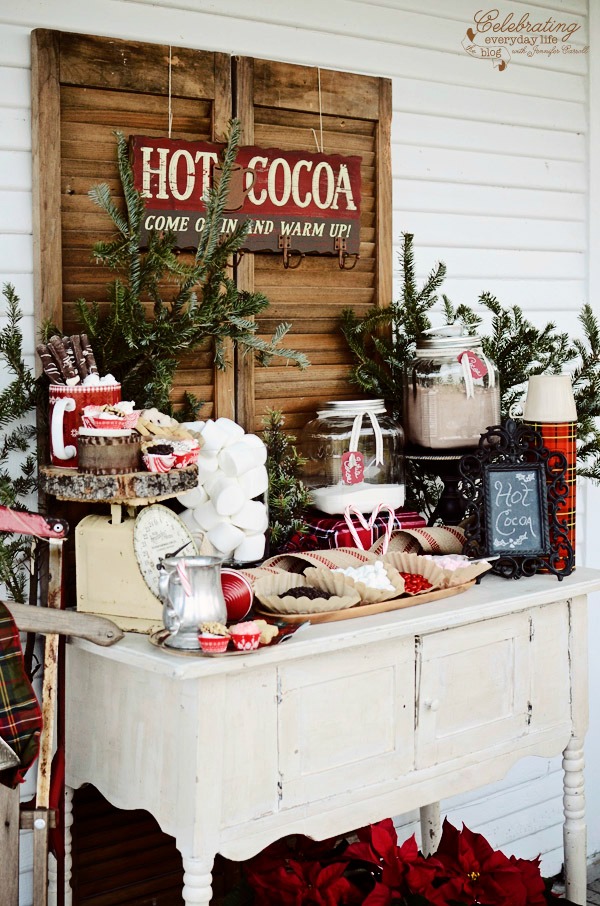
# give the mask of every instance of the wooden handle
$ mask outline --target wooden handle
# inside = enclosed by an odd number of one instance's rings
[[[44,634],[54,633],[84,639],[104,647],[112,645],[121,639],[125,633],[114,623],[105,618],[74,611],[60,611],[43,607],[37,607],[8,601],[4,601],[5,606],[9,609],[19,630],[23,632],[32,632]]]

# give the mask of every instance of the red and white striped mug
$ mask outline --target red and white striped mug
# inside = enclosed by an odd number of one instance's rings
[[[117,383],[67,386],[62,384],[51,384],[49,388],[50,459],[53,465],[68,468],[77,468],[77,437],[80,429],[83,425],[82,418],[84,408],[89,405],[111,405],[121,401],[121,385]]]

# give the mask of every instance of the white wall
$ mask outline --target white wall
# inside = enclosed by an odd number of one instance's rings
[[[77,0],[2,0],[0,7],[0,281],[14,281],[28,319],[26,334],[29,353],[33,353],[29,33],[32,28],[45,27],[215,50],[387,76],[393,79],[393,119],[394,235],[397,242],[402,231],[414,232],[419,272],[423,276],[439,258],[449,266],[446,291],[454,301],[474,304],[482,289],[493,291],[505,304],[519,303],[535,320],[555,319],[560,327],[576,331],[576,315],[588,295],[588,281],[600,283],[589,249],[588,196],[588,62],[588,54],[529,59],[514,58],[503,73],[487,62],[469,58],[460,44],[480,4],[475,0],[277,0],[94,0],[94,4]],[[561,865],[561,781],[559,760],[523,761],[500,785],[448,804],[451,817],[489,835],[493,843],[528,858],[542,851],[544,871],[554,873]],[[505,0],[500,9],[544,21],[548,16],[581,24],[575,43],[588,44],[587,0],[533,0],[527,4]],[[593,765],[590,774],[590,854],[600,849],[599,771]],[[579,563],[600,565],[594,545],[585,546],[584,529],[593,537],[596,528],[592,517],[581,521]],[[595,754],[600,746],[600,715],[594,701],[588,750]],[[596,511],[597,491],[588,498],[588,512]],[[600,638],[599,621],[592,621],[593,643]],[[597,152],[600,129],[596,121],[594,147]],[[600,22],[593,18],[594,35],[600,34]]]

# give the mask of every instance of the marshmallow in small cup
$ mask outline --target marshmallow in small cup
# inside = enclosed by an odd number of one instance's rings
[[[100,377],[98,373],[90,373],[83,379],[82,384],[85,386],[100,385]]]
[[[231,517],[232,523],[246,532],[257,533],[266,531],[268,524],[268,518],[266,506],[262,502],[253,500],[248,500],[243,506],[240,511]]]
[[[255,453],[255,449],[242,440],[231,444],[222,449],[218,456],[220,468],[227,477],[238,477],[259,465],[258,458]]]
[[[248,498],[240,485],[239,480],[223,477],[211,487],[211,499],[217,512],[222,516],[231,516],[240,511]]]
[[[248,499],[255,498],[265,493],[268,488],[268,475],[266,466],[262,465],[252,469],[239,477],[239,482],[242,489]]]
[[[250,562],[259,560],[263,557],[265,549],[265,533],[247,534],[234,551],[234,560],[242,562]]]
[[[243,543],[244,537],[244,533],[238,528],[227,522],[222,521],[208,531],[208,537],[210,541],[216,549],[226,556],[231,555],[235,548]]]

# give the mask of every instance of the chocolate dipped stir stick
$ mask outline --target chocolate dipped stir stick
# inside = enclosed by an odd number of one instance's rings
[[[36,350],[41,361],[43,369],[52,384],[60,384],[64,383],[60,372],[51,353],[48,351],[48,347],[42,344],[36,345]]]
[[[87,376],[88,372],[85,356],[82,349],[81,339],[79,335],[72,335],[69,340],[75,362],[75,366],[82,381]]]
[[[48,347],[55,359],[66,384],[72,386],[80,383],[80,378],[73,364],[61,338],[58,336],[52,336],[48,343]]]
[[[97,374],[98,370],[95,358],[88,337],[84,332],[80,336],[80,340],[83,354],[86,362],[87,368],[89,374]]]

